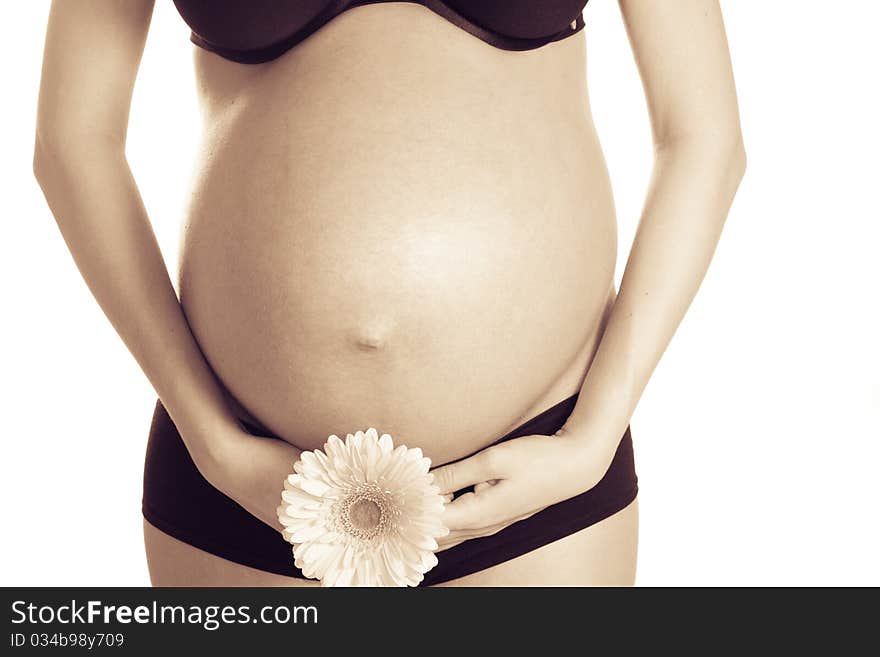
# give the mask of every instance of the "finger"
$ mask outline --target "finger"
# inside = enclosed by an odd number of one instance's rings
[[[465,541],[463,539],[456,542],[446,545],[441,543],[438,548],[438,549],[434,552],[438,554],[455,546]]]
[[[466,493],[456,498],[444,507],[442,521],[450,531],[459,530],[477,530],[495,525],[508,519],[510,515],[503,510],[509,505],[508,494],[508,488],[503,481],[493,486],[484,487],[479,495],[473,492]]]
[[[437,539],[439,543],[451,540],[458,542],[475,538],[492,535],[505,528],[517,523],[530,517],[538,512],[528,512],[489,526],[475,529],[464,529],[451,531],[441,539]]]
[[[453,532],[439,540],[438,538],[438,552],[445,550],[472,539],[486,537],[496,534],[509,526],[519,519],[515,519],[510,521],[497,524],[477,530],[464,530]]]
[[[453,494],[452,493],[449,493],[442,495],[443,501],[444,499],[444,504],[447,504],[451,502],[453,498]]]
[[[500,480],[496,479],[492,479],[487,481],[476,484],[474,488],[474,493],[479,493],[483,490],[489,487],[496,485]]]
[[[472,537],[466,532],[451,532],[448,535],[441,538],[437,538],[438,547],[437,552],[443,551],[470,539]]]
[[[438,540],[438,552],[443,551],[472,539],[480,537],[480,533],[469,531],[460,531]]]
[[[443,551],[460,544],[468,540],[493,535],[506,528],[520,521],[524,520],[541,511],[543,508],[537,510],[524,513],[508,521],[496,524],[488,527],[471,530],[458,530],[450,531],[446,536],[437,539],[438,543],[438,547],[437,552]]]
[[[441,466],[431,471],[434,476],[433,483],[439,487],[441,493],[451,493],[493,478],[496,473],[489,472],[486,450],[463,460]]]

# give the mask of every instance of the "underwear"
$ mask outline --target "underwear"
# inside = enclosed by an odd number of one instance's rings
[[[200,47],[235,62],[250,64],[262,63],[276,59],[348,9],[358,6],[396,0],[174,0],[179,13],[191,30],[191,41]],[[582,12],[588,0],[402,0],[425,7],[458,27],[497,48],[507,50],[531,50],[576,34],[584,27]]]
[[[157,401],[152,421],[146,453],[143,487],[142,512],[148,522],[165,533],[185,543],[233,562],[275,574],[303,578],[302,572],[293,564],[292,546],[275,530],[256,518],[205,480],[197,469],[165,408]],[[623,509],[635,499],[638,491],[630,429],[627,425],[611,464],[601,481],[588,491],[553,505],[490,536],[471,539],[437,553],[438,565],[428,572],[419,586],[428,586],[460,578],[515,558],[595,524]],[[495,444],[526,435],[552,435],[561,428],[575,406],[578,394],[559,402],[523,423],[498,440]],[[256,435],[266,434],[245,423],[246,430]]]

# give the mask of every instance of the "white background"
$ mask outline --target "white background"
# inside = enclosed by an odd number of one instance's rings
[[[723,5],[736,75],[749,165],[706,281],[654,376],[632,422],[641,487],[642,526],[638,583],[642,585],[880,585],[877,477],[880,473],[880,416],[878,284],[880,280],[880,208],[874,188],[880,178],[877,79],[879,9],[871,2],[724,1]],[[2,286],[0,496],[3,542],[0,585],[144,585],[149,582],[142,548],[140,506],[142,458],[155,395],[92,298],[74,266],[31,173],[34,117],[48,1],[4,5],[0,38],[4,96],[0,126],[0,185],[3,207],[0,271]],[[159,0],[135,93],[128,155],[171,270],[199,130],[187,29],[168,0]],[[591,101],[612,176],[620,226],[619,281],[644,196],[652,155],[646,105],[615,1],[591,0],[586,10]]]

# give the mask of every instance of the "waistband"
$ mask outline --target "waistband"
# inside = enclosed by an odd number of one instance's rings
[[[556,432],[572,412],[576,405],[579,395],[578,391],[527,420],[487,446],[494,445],[520,437],[536,434],[550,435]],[[276,434],[263,426],[239,404],[234,410],[242,426],[251,434],[279,439]],[[483,447],[468,455],[455,460],[462,460],[470,457],[487,447]]]

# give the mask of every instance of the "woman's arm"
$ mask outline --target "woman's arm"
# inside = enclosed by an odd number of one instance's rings
[[[225,402],[223,393],[194,339],[182,311],[125,156],[126,131],[133,88],[152,13],[153,0],[79,0],[75,2],[56,0],[51,7],[46,39],[38,110],[34,171],[68,247],[90,290],[150,381],[171,416],[199,470],[211,482],[263,520],[277,527],[274,516],[284,477],[299,453],[282,441],[261,441],[245,435]]]
[[[576,435],[605,436],[613,442],[622,435],[648,381],[704,278],[746,164],[730,57],[718,0],[679,0],[667,4],[648,0],[620,0],[621,10],[645,89],[651,121],[655,152],[653,175],[641,218],[613,309],[597,352],[584,381],[578,403],[562,431]]]
[[[744,173],[745,163],[734,84],[722,18],[717,0],[619,0],[647,97],[655,144],[655,164],[650,188],[617,298],[573,412],[556,436],[526,436],[490,447],[469,458],[434,470],[436,484],[447,494],[473,484],[475,489],[447,504],[444,516],[450,534],[439,541],[444,549],[469,538],[488,535],[547,506],[592,488],[605,475],[645,386],[698,289],[712,257],[735,192]]]

